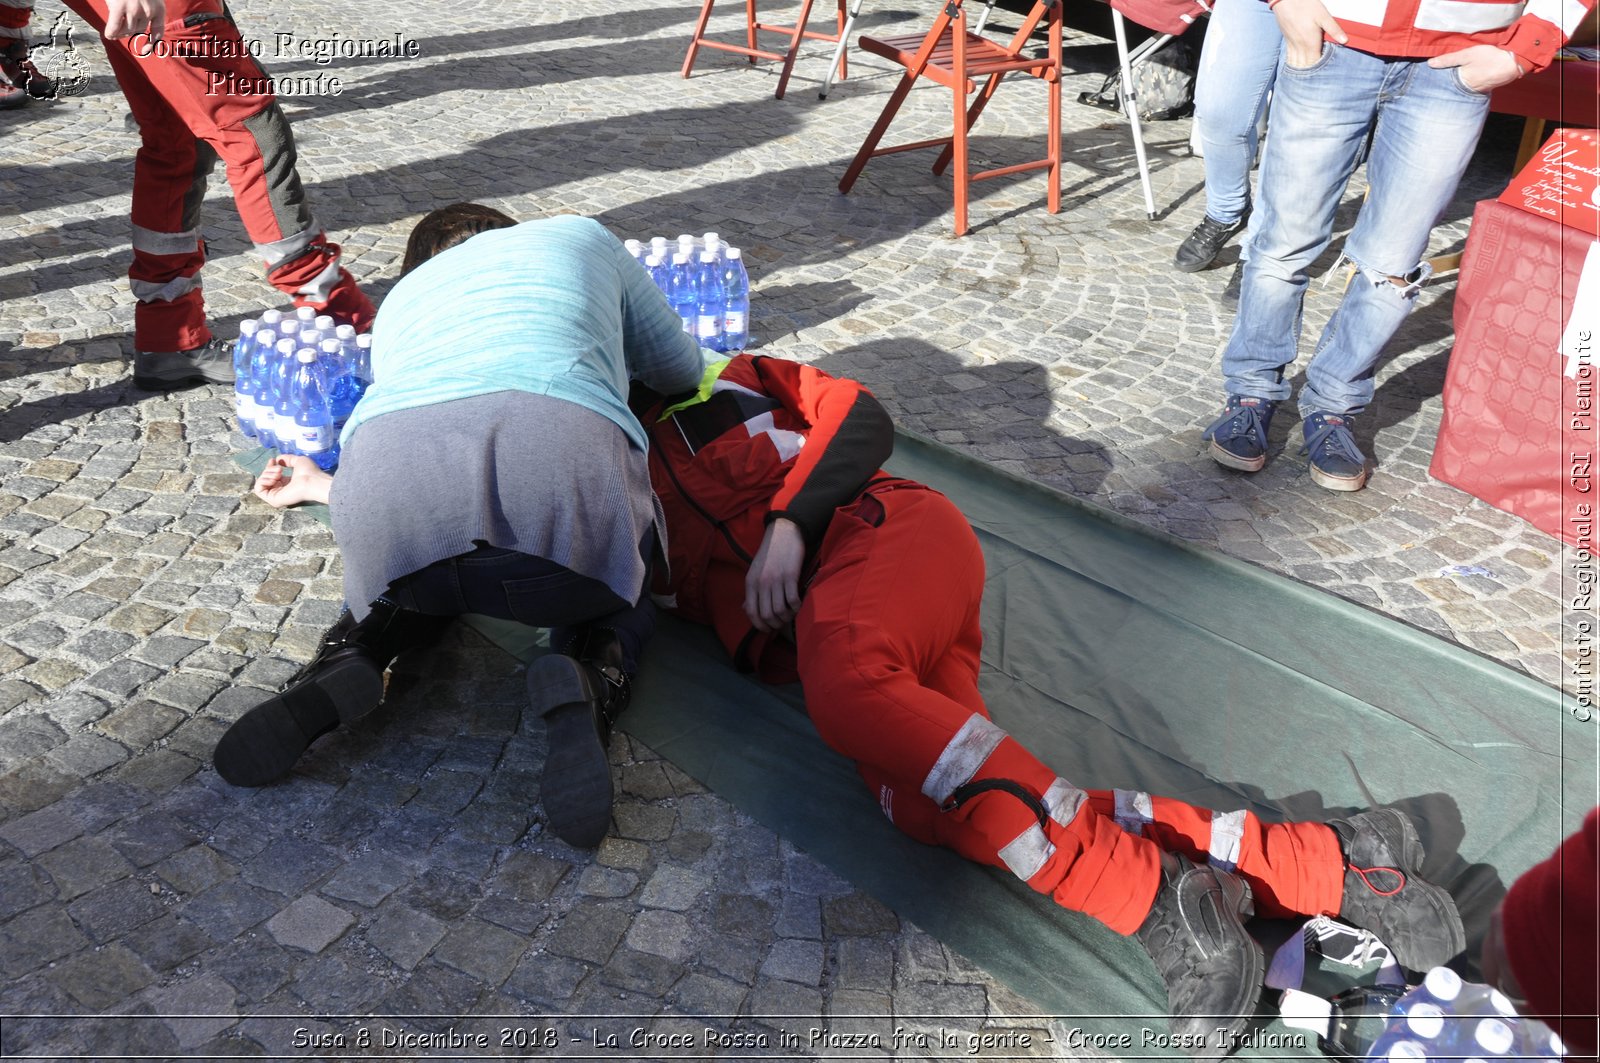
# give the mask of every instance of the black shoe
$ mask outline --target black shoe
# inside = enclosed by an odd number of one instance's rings
[[[214,337],[206,344],[187,351],[165,352],[135,352],[133,382],[140,390],[165,391],[188,387],[202,383],[231,384],[236,380],[232,359],[233,342]]]
[[[1339,837],[1346,864],[1343,895],[1338,918],[1374,933],[1391,949],[1401,966],[1421,972],[1446,963],[1465,949],[1465,931],[1454,900],[1446,890],[1423,879],[1419,873],[1426,854],[1410,817],[1397,809],[1383,808],[1328,823]]]
[[[1245,228],[1249,212],[1248,206],[1236,221],[1230,222],[1218,222],[1207,214],[1180,246],[1175,256],[1174,266],[1178,271],[1188,273],[1197,272],[1210,267],[1228,240]]]
[[[1220,303],[1227,310],[1237,312],[1239,303],[1244,263],[1242,260],[1235,264],[1225,287],[1220,297]]]
[[[1266,464],[1268,447],[1268,431],[1276,404],[1270,400],[1253,396],[1229,395],[1221,415],[1204,430],[1201,439],[1210,441],[1210,452],[1214,460],[1225,467],[1247,472],[1257,472]]]
[[[255,787],[283,778],[315,740],[341,723],[352,724],[378,707],[384,694],[383,672],[398,654],[432,639],[450,620],[402,610],[381,600],[360,623],[347,610],[324,636],[313,659],[285,684],[280,692],[243,714],[220,739],[213,758],[219,774],[232,785]]]
[[[1265,969],[1264,954],[1242,923],[1253,911],[1250,887],[1240,876],[1207,866],[1197,866],[1180,855],[1163,852],[1161,858],[1161,882],[1150,913],[1136,934],[1160,973],[1167,990],[1170,1028],[1176,1044],[1196,1059],[1220,1059],[1228,1053],[1253,1016]]]
[[[606,752],[613,723],[626,706],[631,694],[631,679],[623,666],[621,649],[612,632],[591,630],[578,646],[568,647],[584,658],[552,653],[535,660],[529,667],[527,679],[531,708],[545,719],[549,747],[541,778],[541,798],[548,824],[557,836],[575,847],[592,848],[600,844],[609,828],[614,797],[610,764]]]

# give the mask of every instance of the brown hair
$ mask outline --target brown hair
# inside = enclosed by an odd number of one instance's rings
[[[514,226],[516,221],[497,209],[477,203],[461,202],[436,209],[422,218],[413,229],[408,240],[401,271],[402,277],[441,252],[460,243],[481,232]]]

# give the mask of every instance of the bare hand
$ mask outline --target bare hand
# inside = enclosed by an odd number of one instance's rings
[[[1464,86],[1474,92],[1485,94],[1522,76],[1521,66],[1511,52],[1489,45],[1474,45],[1466,48],[1434,57],[1429,60],[1429,66],[1438,69],[1455,67]]]
[[[300,455],[279,455],[274,458],[255,481],[252,490],[256,496],[276,508],[284,508],[308,502],[328,503],[333,477],[319,468],[311,459]]]
[[[1285,64],[1292,68],[1304,69],[1313,66],[1321,57],[1325,37],[1343,45],[1349,39],[1335,19],[1327,11],[1320,0],[1281,0],[1272,8],[1285,42]]]
[[[763,632],[775,631],[794,618],[801,604],[799,577],[805,558],[804,538],[797,524],[785,518],[777,518],[768,526],[760,548],[747,574],[744,610],[755,628]]]
[[[117,39],[147,33],[152,43],[159,42],[162,38],[165,20],[165,0],[108,0],[108,13],[104,35],[108,39]]]

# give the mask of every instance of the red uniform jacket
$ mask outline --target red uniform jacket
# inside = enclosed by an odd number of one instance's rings
[[[651,442],[649,462],[652,485],[662,503],[668,530],[668,569],[656,571],[652,591],[660,604],[694,621],[712,625],[740,670],[760,669],[763,678],[774,681],[794,680],[792,645],[756,632],[742,611],[745,575],[772,518],[786,517],[800,526],[810,553],[808,573],[835,509],[856,499],[871,486],[895,482],[878,470],[893,450],[893,421],[868,391],[855,381],[835,378],[810,366],[786,360],[742,354],[710,367],[697,393],[658,400],[640,413]]]
[[[1371,0],[1324,0],[1324,5],[1348,36],[1348,46],[1376,55],[1391,57],[1431,57],[1482,44],[1503,48],[1513,53],[1527,73],[1545,69],[1594,4],[1593,0]]]

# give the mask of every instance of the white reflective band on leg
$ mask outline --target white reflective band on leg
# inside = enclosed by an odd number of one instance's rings
[[[1543,19],[1558,26],[1563,37],[1571,37],[1586,14],[1586,6],[1577,0],[1530,0],[1526,9],[1526,13]]]
[[[308,297],[312,302],[321,303],[327,302],[334,287],[340,279],[340,261],[334,257],[317,276],[297,290],[296,294]]]
[[[1209,862],[1214,867],[1231,872],[1236,868],[1239,857],[1246,813],[1243,809],[1231,812],[1212,812],[1211,838],[1208,850]]]
[[[1325,5],[1326,10],[1337,19],[1373,26],[1382,26],[1388,5],[1387,0],[1326,0]]]
[[[955,789],[971,780],[983,763],[1006,737],[1006,733],[982,715],[974,713],[944,749],[923,783],[922,793],[943,807]]]
[[[1145,792],[1114,789],[1114,819],[1121,828],[1130,833],[1142,835],[1145,824],[1153,821],[1153,806],[1150,795]]]
[[[183,276],[175,278],[164,284],[130,279],[130,287],[135,298],[141,302],[172,301],[201,286],[201,281],[198,273],[192,276]]]
[[[274,242],[254,245],[255,250],[263,259],[269,269],[289,258],[298,254],[311,244],[316,236],[321,230],[314,224],[303,231]]]
[[[1058,777],[1043,795],[1042,802],[1051,819],[1060,826],[1068,826],[1076,816],[1087,795],[1082,791],[1065,780]]]
[[[201,234],[199,228],[175,233],[163,232],[133,225],[132,230],[132,246],[135,251],[164,256],[187,254],[195,251],[199,244]]]
[[[1034,877],[1056,851],[1056,847],[1048,841],[1042,829],[1035,823],[1001,849],[997,854],[1011,872],[1024,882]]]
[[[885,785],[880,787],[880,792],[879,796],[880,806],[886,817],[892,823],[894,818],[893,815],[893,791],[889,786]]]
[[[1420,0],[1413,24],[1418,29],[1443,32],[1474,33],[1503,28],[1514,22],[1523,12],[1525,3],[1482,3],[1471,0]]]

